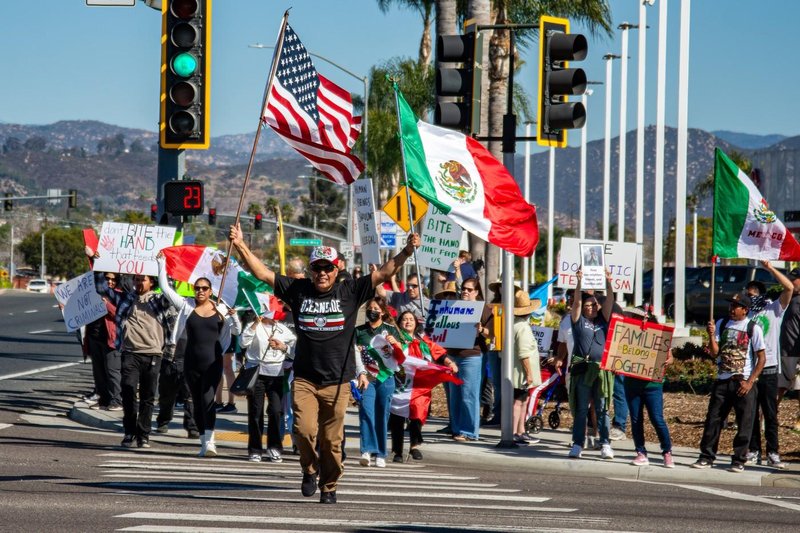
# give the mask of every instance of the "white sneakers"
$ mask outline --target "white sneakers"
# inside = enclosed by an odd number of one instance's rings
[[[608,459],[606,460],[614,459],[614,454],[610,444],[603,444],[601,447],[600,455],[602,459]]]
[[[568,455],[569,458],[581,458],[582,452],[582,448],[581,446],[577,444],[573,444],[573,445]]]
[[[386,463],[385,458],[381,457],[376,457],[375,462],[375,466],[379,468],[384,468],[386,467]]]
[[[199,457],[215,457],[218,455],[214,440],[214,432],[210,432],[209,434],[200,434],[201,448],[198,454]]]
[[[366,467],[370,466],[371,458],[371,454],[368,452],[366,452],[361,455],[359,462],[360,465]]]

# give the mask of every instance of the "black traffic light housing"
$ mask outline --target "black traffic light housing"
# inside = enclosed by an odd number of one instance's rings
[[[4,195],[6,199],[4,201],[4,211],[12,211],[13,209],[13,200],[9,199],[13,196],[12,193],[5,193]]]
[[[162,27],[160,137],[160,147],[172,149],[208,149],[210,140],[209,124],[210,114],[211,40],[211,0],[164,0],[162,6]]]
[[[441,35],[437,37],[436,58],[438,63],[460,63],[462,66],[439,66],[436,70],[435,86],[437,101],[434,113],[434,123],[442,127],[454,129],[470,134],[477,133],[480,127],[481,95],[482,61],[482,34],[476,31],[476,25],[467,25],[464,35]],[[453,102],[453,97],[458,98]]]
[[[538,102],[537,143],[544,146],[563,147],[567,145],[567,130],[581,128],[586,124],[586,110],[581,102],[568,102],[567,97],[585,94],[587,82],[586,73],[581,68],[568,68],[568,61],[581,61],[586,58],[588,50],[588,42],[583,34],[569,34],[569,23],[567,19],[544,16],[540,19],[539,34],[539,77]]]
[[[263,217],[262,213],[256,213],[254,217],[254,229],[256,230],[260,230],[262,229]]]
[[[164,183],[164,210],[168,213],[175,216],[194,216],[202,214],[204,207],[204,187],[202,182],[197,180],[175,180]]]
[[[155,222],[157,220],[158,208],[158,204],[153,203],[150,207],[150,219]]]
[[[216,208],[209,208],[208,213],[208,223],[211,227],[216,225],[217,215]]]
[[[75,189],[70,189],[69,191],[68,206],[70,208],[76,208],[77,206],[77,190]]]

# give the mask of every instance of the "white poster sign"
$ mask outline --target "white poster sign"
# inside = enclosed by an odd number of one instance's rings
[[[599,240],[581,239],[564,237],[561,242],[557,270],[558,277],[557,286],[564,288],[575,288],[577,283],[576,273],[583,263],[581,244],[587,245],[601,245],[604,268],[610,270],[613,290],[618,293],[633,294],[636,260],[639,246],[634,243],[606,242]]]
[[[160,250],[173,245],[176,231],[176,227],[147,225],[124,223],[104,222],[100,233],[98,247],[99,257],[95,260],[93,268],[95,271],[114,272],[126,274],[142,274],[155,276],[159,273],[156,257]]]
[[[422,225],[421,244],[417,251],[417,259],[420,266],[439,270],[446,271],[458,255],[462,236],[466,232],[446,215],[436,208],[433,204],[429,204],[428,210]]]
[[[548,356],[552,345],[553,332],[554,332],[553,328],[537,326],[531,326],[534,337],[536,339],[540,356],[544,357]]]
[[[364,264],[364,271],[366,272],[369,264],[380,264],[380,252],[372,184],[372,179],[359,179],[352,183],[354,198],[356,205],[356,210],[359,242],[361,246],[362,260]]]
[[[86,325],[104,316],[108,312],[101,297],[96,291],[93,272],[88,272],[62,284],[54,289],[54,293],[57,300],[62,307],[62,312],[67,332],[73,332]]]
[[[443,300],[431,300],[430,305],[426,319],[425,330],[434,342],[446,348],[473,348],[477,334],[476,325],[480,320],[484,305],[483,301]]]
[[[581,264],[581,268],[583,276],[582,289],[606,290],[603,246],[599,244],[580,243]]]

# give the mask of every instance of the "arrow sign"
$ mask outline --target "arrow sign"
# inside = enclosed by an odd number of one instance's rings
[[[408,209],[408,202],[406,196],[406,191],[407,187],[403,186],[381,209],[406,232],[410,232],[412,223],[409,216]],[[409,189],[411,204],[413,224],[417,224],[426,214],[428,206],[428,202],[414,191]]]

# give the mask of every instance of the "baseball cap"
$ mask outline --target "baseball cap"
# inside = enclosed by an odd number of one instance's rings
[[[795,279],[800,279],[800,268],[795,268],[793,269],[787,273],[787,277],[792,281],[797,280]]]
[[[319,261],[327,261],[338,267],[338,253],[333,247],[322,246],[316,247],[312,250],[309,261],[309,265]]]
[[[752,299],[747,293],[743,291],[732,297],[727,299],[727,301],[738,304],[749,309],[752,305]]]

